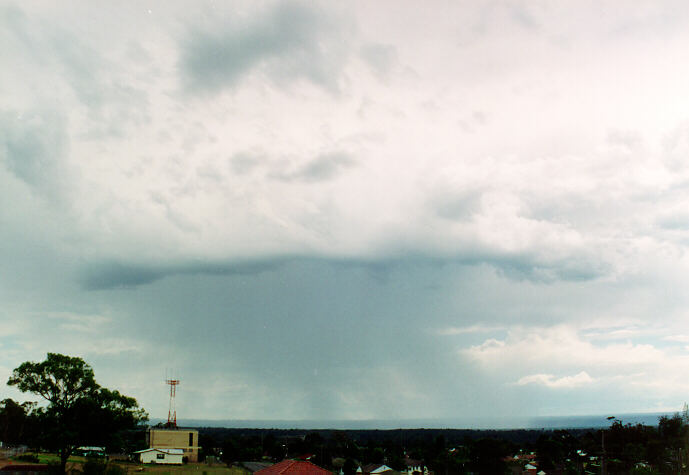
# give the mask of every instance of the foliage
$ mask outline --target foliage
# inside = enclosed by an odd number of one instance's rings
[[[106,464],[103,460],[94,458],[89,458],[82,466],[82,473],[85,475],[101,475],[105,473],[106,469]]]
[[[347,458],[342,468],[344,475],[353,475],[356,473],[357,467],[356,463],[351,458]]]
[[[40,461],[38,457],[34,454],[26,453],[28,454],[23,454],[19,455],[14,458],[17,461],[32,463],[39,463]]]
[[[96,458],[89,458],[82,466],[82,474],[87,475],[123,475],[127,473],[125,469],[113,463],[107,464],[104,460]]]
[[[106,468],[105,475],[124,475],[128,472],[125,469],[118,465],[114,464],[111,464]]]
[[[507,463],[502,459],[510,453],[510,446],[504,441],[493,439],[482,439],[477,441],[473,444],[469,466],[470,470],[480,475],[488,475],[501,474],[505,473],[507,469]]]
[[[137,428],[141,422],[147,420],[147,416],[143,409],[139,408],[135,399],[121,394],[117,391],[102,387],[96,382],[93,370],[83,359],[59,354],[48,353],[46,360],[41,362],[26,362],[15,368],[8,381],[8,385],[15,386],[21,391],[37,394],[47,402],[46,406],[38,407],[33,410],[31,416],[40,429],[41,436],[38,441],[42,446],[59,452],[62,472],[70,455],[77,445],[93,445],[104,446],[110,450],[121,451],[125,441],[125,431]]]
[[[653,468],[649,467],[633,467],[629,472],[630,475],[660,475],[659,471]]]
[[[0,401],[0,438],[6,445],[18,445],[27,443],[35,430],[29,415],[35,404],[31,402],[18,403],[13,400],[8,398]]]

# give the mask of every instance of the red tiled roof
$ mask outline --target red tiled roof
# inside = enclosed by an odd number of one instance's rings
[[[331,472],[320,467],[308,461],[294,460],[283,460],[283,461],[269,467],[254,472],[254,475],[323,475],[331,475]]]

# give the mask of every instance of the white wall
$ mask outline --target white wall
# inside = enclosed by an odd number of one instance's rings
[[[157,451],[148,451],[140,454],[140,459],[142,463],[172,464],[182,464],[183,454],[170,454],[164,453]],[[164,458],[158,458],[159,455]]]

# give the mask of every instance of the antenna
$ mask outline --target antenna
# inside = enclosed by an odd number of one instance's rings
[[[176,395],[176,388],[180,383],[180,379],[173,377],[169,377],[166,369],[166,384],[170,386],[170,395],[168,416],[167,427],[177,428],[176,415],[175,401]]]

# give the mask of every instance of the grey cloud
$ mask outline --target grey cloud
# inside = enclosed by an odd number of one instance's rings
[[[631,151],[640,148],[643,144],[643,140],[639,132],[631,130],[624,130],[615,129],[608,131],[607,141],[610,145],[623,147]]]
[[[397,268],[386,283],[375,280],[363,268],[334,266],[329,262],[306,259],[291,261],[273,271],[239,276],[182,275],[177,278],[163,280],[122,298],[117,291],[103,294],[101,298],[114,302],[129,315],[151,315],[132,322],[137,331],[149,336],[154,346],[172,341],[186,348],[194,348],[194,357],[184,361],[190,375],[198,366],[219,365],[212,373],[228,374],[231,367],[239,367],[258,396],[263,385],[283,387],[282,404],[260,410],[264,417],[281,412],[282,417],[289,412],[298,416],[317,413],[319,417],[347,415],[339,395],[362,391],[357,385],[383,387],[380,378],[403,376],[404,388],[447,383],[452,378],[438,378],[427,369],[440,366],[437,361],[452,363],[455,358],[451,341],[435,342],[436,338],[423,332],[431,315],[442,318],[449,313],[449,301],[434,294],[418,294],[409,291],[429,282],[445,282],[456,268],[438,268],[420,265],[413,267],[411,273]],[[367,391],[361,404],[385,411],[390,398],[403,399],[401,394],[384,393],[371,403]],[[223,401],[235,395],[223,394]]]
[[[429,203],[432,212],[441,217],[447,219],[460,221],[469,219],[475,213],[480,210],[483,190],[477,189],[466,189],[448,192],[450,191],[436,193]]]
[[[132,288],[153,283],[166,277],[178,275],[232,275],[255,274],[271,270],[281,266],[287,258],[276,258],[274,259],[257,259],[249,261],[230,262],[226,261],[191,261],[165,265],[153,264],[140,264],[115,261],[106,261],[89,264],[79,273],[79,282],[85,290],[105,290],[121,288]]]
[[[292,166],[288,158],[273,159],[264,155],[256,153],[242,152],[234,154],[229,160],[229,166],[236,175],[245,175],[257,170],[264,172],[269,178],[287,182],[299,182],[312,183],[332,180],[347,169],[355,166],[357,162],[352,156],[345,152],[337,151],[321,154],[303,164],[296,166]]]
[[[60,198],[63,190],[64,160],[68,143],[66,135],[64,119],[60,114],[52,111],[26,113],[16,112],[7,112],[0,115],[0,160],[11,173],[29,185],[39,194],[55,199]]]
[[[148,120],[148,96],[139,89],[130,85],[125,63],[107,56],[114,53],[111,49],[99,50],[97,45],[91,45],[89,38],[77,35],[72,27],[38,16],[28,16],[18,8],[10,8],[0,12],[0,21],[6,28],[2,29],[0,39],[8,44],[7,62],[11,67],[19,68],[28,76],[25,87],[30,88],[29,93],[43,98],[43,102],[54,102],[56,92],[66,85],[89,113],[88,129],[82,134],[89,138],[98,138],[123,135],[125,126],[131,123],[138,125]],[[47,76],[41,82],[38,78],[47,72]],[[14,86],[21,88],[23,83]],[[69,99],[59,98],[64,101]]]
[[[101,102],[101,93],[95,78],[99,57],[94,51],[87,47],[72,34],[53,25],[40,24],[39,20],[31,19],[22,11],[16,8],[4,10],[2,17],[3,22],[9,35],[7,40],[12,42],[16,53],[21,55],[22,60],[28,59],[36,65],[52,64],[71,85],[75,94],[87,105],[93,105]]]
[[[342,55],[341,49],[343,42],[339,36],[338,25],[329,17],[319,10],[297,4],[280,3],[271,10],[264,12],[252,21],[243,24],[223,25],[222,30],[213,33],[197,30],[190,33],[188,39],[182,46],[180,65],[187,88],[194,91],[215,91],[234,86],[246,75],[257,70],[267,74],[278,84],[297,78],[303,78],[331,90],[337,90],[340,79]]]
[[[150,121],[148,95],[142,90],[127,83],[129,78],[121,68],[121,64],[109,61],[89,46],[81,39],[69,33],[58,31],[51,40],[55,53],[55,58],[59,63],[59,67],[63,72],[63,76],[74,92],[79,101],[87,107],[89,112],[89,127],[86,132],[87,138],[96,139],[114,136],[120,137],[125,135],[127,126],[139,126]]]
[[[528,30],[539,30],[541,26],[536,14],[533,10],[533,6],[526,4],[521,3],[517,4],[513,4],[508,6],[511,18],[520,26]]]
[[[457,344],[479,344],[491,335],[461,335],[456,338],[439,339],[429,329],[485,323],[493,325],[512,324],[553,323],[570,318],[569,308],[580,313],[614,307],[620,292],[609,292],[600,281],[588,284],[599,288],[603,299],[580,298],[591,294],[591,287],[558,284],[548,285],[506,279],[488,266],[467,266],[454,262],[417,259],[389,265],[387,280],[379,280],[364,267],[347,261],[295,259],[267,273],[213,276],[187,274],[157,282],[123,298],[119,292],[102,294],[102,298],[113,302],[127,314],[151,316],[127,323],[141,334],[150,336],[152,346],[175,344],[176,348],[194,348],[194,357],[184,361],[184,372],[191,376],[199,368],[217,364],[209,374],[231,374],[232,368],[239,368],[257,396],[265,385],[282,388],[280,409],[270,405],[260,409],[263,418],[280,416],[347,417],[347,402],[339,397],[352,395],[357,409],[369,410],[381,417],[395,417],[395,411],[418,411],[429,416],[417,397],[426,397],[447,411],[459,404],[460,414],[473,399],[485,397],[497,383],[488,380],[462,391],[474,374],[456,358]],[[366,390],[372,386],[382,389],[396,381],[404,386],[380,392]],[[239,396],[231,392],[222,394],[223,402]],[[429,395],[427,387],[438,389]],[[426,290],[433,283],[435,290]]]
[[[663,159],[667,168],[673,171],[685,170],[689,165],[689,123],[684,123],[676,128],[665,140],[663,154]]]
[[[398,62],[397,50],[395,46],[375,43],[371,43],[361,47],[360,51],[360,55],[372,70],[383,78],[387,78]]]
[[[57,32],[52,42],[60,65],[78,98],[86,105],[92,107],[99,107],[103,102],[103,87],[97,78],[98,72],[102,67],[101,61],[95,51],[88,47],[71,34],[64,32]]]
[[[565,256],[549,258],[540,254],[538,249],[525,251],[505,252],[476,247],[438,255],[432,251],[421,251],[403,247],[397,249],[396,257],[366,261],[357,261],[359,265],[364,265],[381,278],[393,270],[410,266],[434,266],[438,267],[458,265],[465,266],[488,266],[509,280],[551,284],[560,281],[573,282],[594,280],[609,274],[611,267],[609,263],[600,260],[595,253],[587,249],[578,251]]]
[[[340,152],[323,154],[299,167],[294,170],[285,172],[281,171],[273,174],[272,177],[285,181],[320,182],[331,180],[335,178],[344,170],[351,167],[356,163],[348,154]]]
[[[291,177],[311,182],[329,180],[337,176],[340,171],[351,166],[355,163],[353,159],[346,154],[342,153],[334,153],[330,154],[325,154],[318,157],[297,170]]]
[[[263,159],[256,155],[245,153],[237,153],[229,159],[230,166],[234,172],[239,175],[244,175],[249,173],[262,163]]]
[[[689,230],[689,213],[677,213],[668,215],[658,219],[657,224],[661,227],[665,229],[677,231],[684,231]]]
[[[594,280],[608,274],[610,270],[609,265],[587,256],[573,256],[548,262],[541,262],[533,256],[526,254],[514,254],[516,255],[498,256],[491,257],[485,261],[496,268],[506,277],[514,281],[526,280],[541,283],[553,283],[559,281],[573,282]]]
[[[8,33],[25,45],[32,45],[33,41],[31,35],[27,34],[27,17],[25,13],[14,5],[10,6],[0,7],[0,20],[5,27],[4,32],[7,36]]]
[[[100,290],[116,288],[133,288],[140,285],[151,283],[164,277],[165,273],[160,269],[154,269],[143,266],[125,264],[114,262],[90,265],[80,276],[81,285],[87,290]]]
[[[430,257],[431,261],[441,265],[452,263],[470,266],[486,265],[496,270],[499,274],[512,281],[527,281],[537,283],[551,284],[560,281],[571,282],[595,280],[606,275],[610,272],[610,267],[607,263],[598,261],[595,257],[581,253],[557,259],[544,259],[535,252],[524,252],[504,253],[466,250],[466,253],[444,258]]]
[[[79,282],[85,290],[105,290],[121,288],[134,288],[153,283],[168,277],[183,275],[225,276],[230,275],[253,275],[276,270],[286,265],[327,266],[336,269],[363,270],[369,278],[381,283],[387,282],[392,274],[413,269],[428,269],[458,266],[472,267],[486,265],[493,268],[504,277],[514,281],[528,281],[540,283],[553,283],[559,281],[582,281],[593,280],[606,274],[609,270],[605,263],[599,262],[588,256],[573,256],[543,263],[536,255],[528,253],[500,254],[472,250],[447,256],[437,256],[427,252],[398,249],[394,256],[374,259],[356,258],[347,259],[299,256],[281,256],[235,260],[181,260],[175,264],[141,264],[119,261],[101,261],[86,265],[79,274]],[[435,288],[430,283],[427,289],[431,291]]]

